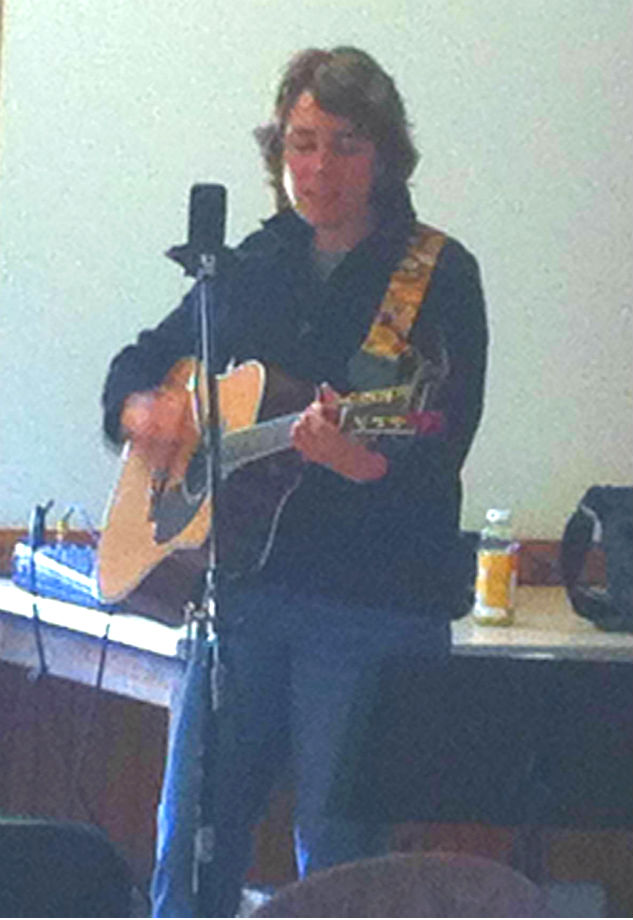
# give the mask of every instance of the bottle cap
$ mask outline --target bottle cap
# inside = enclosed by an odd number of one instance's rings
[[[497,523],[508,523],[511,519],[511,511],[507,509],[489,509],[486,514],[486,520],[490,523],[496,524]]]

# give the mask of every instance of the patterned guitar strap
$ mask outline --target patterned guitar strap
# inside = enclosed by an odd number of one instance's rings
[[[429,432],[441,421],[429,413],[420,412],[416,419],[416,400],[424,408],[423,394],[414,392],[416,375],[421,378],[422,385],[429,382],[429,368],[423,366],[424,360],[409,341],[411,330],[420,312],[437,259],[446,240],[445,233],[426,225],[416,224],[407,245],[406,253],[391,276],[390,283],[366,337],[359,350],[351,359],[348,366],[349,380],[354,391],[344,399],[354,407],[369,401],[393,405],[394,413],[370,415],[363,423],[364,431],[378,433],[387,429],[410,433],[413,429]],[[436,383],[442,378],[442,369],[436,367],[430,372]],[[372,394],[362,392],[371,390]]]

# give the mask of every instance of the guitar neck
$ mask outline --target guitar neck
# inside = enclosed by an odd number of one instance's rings
[[[291,428],[301,413],[294,413],[259,423],[253,427],[229,431],[222,438],[221,448],[223,475],[227,475],[244,464],[254,461],[264,459],[291,447]],[[399,417],[386,418],[379,416],[377,421],[372,416],[362,417],[349,413],[342,428],[352,437],[383,436],[410,436],[416,433],[415,428],[409,426]]]
[[[413,435],[416,429],[408,425],[403,414],[411,405],[411,386],[397,386],[391,388],[360,393],[340,400],[341,428],[353,437],[384,435]],[[223,435],[221,448],[223,475],[229,475],[234,470],[247,463],[264,459],[291,447],[291,428],[301,413],[291,413],[260,422],[251,427],[230,430]]]
[[[223,472],[226,476],[233,470],[246,463],[265,458],[289,448],[291,444],[291,427],[299,417],[299,413],[293,413],[262,422],[253,427],[234,430],[226,433],[223,437],[221,449]]]

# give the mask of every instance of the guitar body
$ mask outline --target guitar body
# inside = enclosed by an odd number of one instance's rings
[[[206,463],[199,442],[182,445],[188,470],[182,481],[167,480],[159,496],[153,486],[152,471],[130,443],[124,448],[122,469],[107,506],[98,555],[98,583],[103,600],[172,625],[182,625],[182,607],[199,593],[201,581],[209,561],[209,536],[216,509],[212,508],[206,483]],[[263,566],[270,549],[276,524],[286,498],[298,482],[301,460],[289,446],[273,455],[230,464],[216,499],[220,560],[224,574],[232,579]],[[229,440],[232,432],[247,433],[261,422],[291,412],[301,411],[314,397],[314,385],[292,380],[278,371],[251,360],[216,378],[223,440]],[[206,418],[208,413],[198,360],[185,357],[170,370],[162,387],[189,392],[193,414]]]

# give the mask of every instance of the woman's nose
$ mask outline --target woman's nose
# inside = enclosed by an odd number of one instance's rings
[[[316,156],[316,161],[315,165],[318,172],[322,172],[332,166],[335,161],[336,157],[335,153],[330,145],[323,144],[317,149]]]

